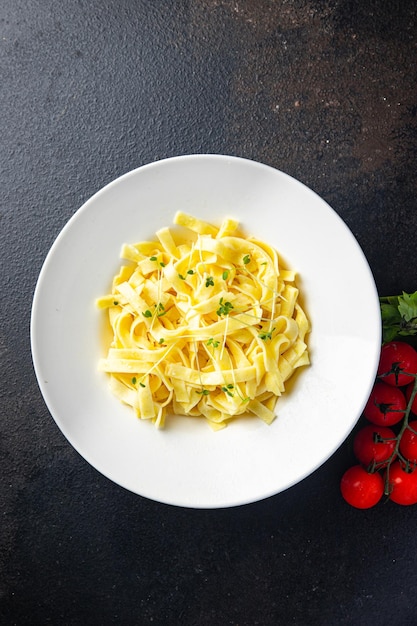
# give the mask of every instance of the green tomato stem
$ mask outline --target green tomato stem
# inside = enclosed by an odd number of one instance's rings
[[[384,494],[388,497],[390,494],[389,471],[392,463],[396,457],[398,457],[409,466],[407,461],[401,454],[399,450],[401,439],[405,431],[408,427],[410,414],[412,405],[417,394],[417,374],[409,374],[410,377],[414,378],[414,383],[412,392],[408,402],[400,430],[395,440],[396,442],[395,446],[388,460],[386,467],[386,472],[384,490]],[[386,461],[384,461],[385,466]]]

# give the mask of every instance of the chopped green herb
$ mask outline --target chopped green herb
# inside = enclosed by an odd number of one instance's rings
[[[214,286],[214,282],[213,277],[209,276],[206,280],[205,285],[206,287],[213,286]]]
[[[166,263],[162,262],[160,262],[160,266],[163,267],[167,266],[166,265]]]
[[[259,336],[261,340],[266,341],[267,339],[271,339],[271,333],[262,332],[264,333],[259,333]]]
[[[114,306],[117,306],[119,304],[118,301],[115,300],[113,303]]]
[[[207,346],[211,346],[210,345],[214,348],[217,348],[219,345],[219,341],[215,340],[213,339],[215,338],[210,338],[207,342]]]
[[[229,271],[227,270],[225,270],[222,275],[223,280],[227,280],[227,279],[229,275]]]
[[[272,339],[272,334],[275,329],[275,327],[270,331],[263,331],[258,334],[259,337],[264,341]]]
[[[151,257],[150,258],[151,261],[156,261],[157,259],[157,257],[155,256],[153,256]]]
[[[251,255],[247,254],[243,257],[243,263],[246,265],[250,263],[250,256]]]
[[[132,377],[131,381],[133,385],[136,385],[137,380],[136,377]]]
[[[209,393],[210,393],[208,389],[203,389],[199,391],[197,391],[197,393],[205,396],[209,395]]]
[[[271,331],[267,332],[260,332],[258,336],[264,341],[273,339],[272,338],[272,334],[275,329],[274,327]]]
[[[227,301],[225,303],[223,297],[221,297],[219,302],[219,308],[216,312],[218,316],[223,316],[228,315],[233,308],[234,308],[231,302]]]
[[[165,342],[164,338],[160,338],[159,342],[157,343],[162,344]]]
[[[178,277],[182,280],[186,280],[186,279],[182,274],[178,274]]]
[[[148,318],[152,317],[152,313],[149,309],[143,312],[142,311],[142,315],[146,318]]]
[[[144,388],[146,385],[144,383],[140,382],[139,383],[142,388]]]
[[[191,269],[187,271],[187,274],[192,275],[194,274],[194,270]]]
[[[158,311],[157,316],[160,317],[166,314],[167,312],[165,309],[164,305],[162,303],[158,303],[158,305],[155,305]]]
[[[220,389],[224,392],[230,397],[233,397],[233,393],[229,390],[234,387],[232,386],[234,385],[226,385],[228,386],[224,386]]]

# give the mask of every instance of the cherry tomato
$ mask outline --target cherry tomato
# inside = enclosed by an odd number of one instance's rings
[[[355,507],[361,509],[365,509],[370,508],[376,505],[382,497],[384,489],[384,481],[379,473],[369,473],[360,465],[355,465],[348,469],[342,477],[340,487],[342,495],[346,502]]]
[[[376,464],[380,467],[384,467],[384,461],[388,461],[396,446],[395,434],[390,428],[372,425],[369,425],[364,427],[356,433],[353,443],[353,451],[357,459],[366,467]],[[388,441],[376,441],[376,435],[380,438]]]
[[[374,424],[381,426],[391,426],[397,423],[403,419],[406,406],[406,399],[401,389],[394,387],[383,382],[377,381],[374,386],[364,410],[364,414],[367,419]]]
[[[407,403],[409,402],[413,391],[414,383],[412,383],[406,387],[405,392]],[[411,412],[415,415],[417,415],[417,395],[416,395],[411,406]]]
[[[390,466],[389,473],[390,499],[394,502],[401,505],[411,505],[417,503],[417,469],[406,470],[404,464],[397,460]]]
[[[417,374],[417,351],[410,345],[401,341],[393,341],[387,343],[382,346],[379,364],[377,372],[378,374],[386,384],[397,387],[406,385],[410,383],[412,379],[408,374]]]
[[[413,464],[417,464],[417,421],[409,421],[409,428],[406,429],[402,435],[399,446],[400,453]]]

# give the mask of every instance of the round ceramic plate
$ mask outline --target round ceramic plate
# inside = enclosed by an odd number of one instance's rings
[[[381,327],[378,298],[372,274],[361,249],[348,227],[320,197],[296,180],[268,166],[243,159],[217,155],[189,155],[156,162],[130,172],[106,186],[83,205],[68,222],[53,244],[41,271],[34,296],[31,325],[32,354],[39,385],[50,413],[69,442],[90,464],[114,482],[142,496],[168,504],[199,508],[227,507],[253,502],[283,491],[309,475],[334,453],[356,424],[373,385],[379,355]],[[298,283],[313,328],[308,340],[312,364],[298,373],[288,392],[277,402],[277,418],[269,427],[256,417],[238,419],[222,430],[214,433],[203,418],[168,417],[165,430],[157,430],[151,422],[138,420],[130,409],[111,396],[106,375],[98,372],[97,363],[108,347],[103,342],[103,312],[96,309],[94,299],[106,293],[119,266],[121,245],[155,237],[155,231],[171,224],[178,209],[217,224],[226,216],[237,217],[245,231],[275,246],[287,262],[298,274]]]

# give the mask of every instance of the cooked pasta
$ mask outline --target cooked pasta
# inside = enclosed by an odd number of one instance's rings
[[[298,367],[310,364],[306,337],[310,329],[309,321],[299,301],[295,272],[283,267],[276,250],[262,241],[239,234],[237,220],[225,218],[219,228],[179,211],[174,218],[175,228],[163,228],[156,233],[157,240],[123,245],[121,255],[126,262],[114,278],[111,292],[97,300],[97,306],[108,311],[113,338],[105,358],[100,359],[99,370],[109,373],[111,390],[124,403],[131,406],[139,418],[153,421],[157,427],[162,427],[170,414],[204,417],[215,430],[224,427],[230,419],[245,414],[255,415],[268,424],[274,420],[276,400],[284,393],[286,382]]]

